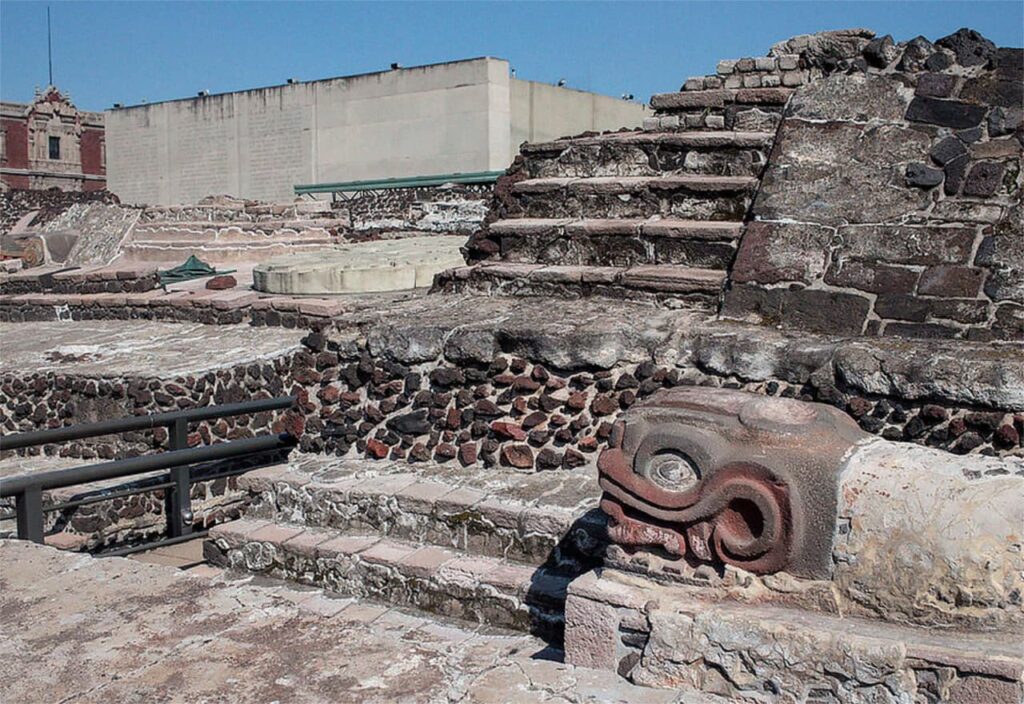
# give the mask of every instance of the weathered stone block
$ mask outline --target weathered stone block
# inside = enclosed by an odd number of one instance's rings
[[[951,74],[931,73],[920,75],[916,88],[915,95],[922,96],[944,98],[951,96],[957,84],[957,77]]]
[[[854,288],[871,293],[888,294],[912,293],[920,273],[912,269],[888,265],[866,260],[850,259],[839,259],[830,266],[824,280],[829,285]]]
[[[944,174],[941,169],[934,168],[920,162],[913,162],[906,167],[906,182],[908,186],[924,188],[930,188],[938,185],[943,182]]]
[[[929,155],[936,163],[943,166],[967,153],[967,149],[961,140],[953,136],[949,136],[939,142],[930,150]]]
[[[929,302],[911,295],[898,295],[884,294],[877,297],[875,304],[875,312],[879,317],[918,322],[924,322],[927,318],[930,308]]]
[[[981,124],[986,112],[984,107],[963,102],[950,100],[942,100],[930,97],[917,96],[911,102],[906,112],[906,119],[910,121],[927,123],[955,129],[967,129]]]
[[[843,256],[892,264],[922,265],[968,263],[976,235],[975,229],[968,227],[941,227],[902,225],[886,226],[867,225],[840,227],[838,233],[840,244],[836,251]]]
[[[881,120],[896,121],[902,119],[910,99],[910,91],[900,83],[889,78],[863,74],[835,74],[821,81],[814,82],[802,88],[793,95],[788,108],[790,115],[805,119],[843,121],[856,121]]]
[[[767,169],[753,209],[754,214],[763,219],[809,221],[828,225],[849,223],[899,220],[926,208],[931,199],[926,192],[904,187],[906,164],[923,160],[930,146],[931,139],[922,132],[894,124],[872,125],[831,122],[805,122],[801,120],[785,120],[780,129],[772,159]]]
[[[977,267],[941,265],[930,267],[922,273],[917,292],[926,295],[960,298],[972,298],[978,295],[985,277],[985,270]]]
[[[782,223],[752,222],[747,227],[738,252],[732,275],[734,281],[770,284],[785,281],[795,281],[811,283],[824,275],[828,259],[828,250],[834,233],[831,229],[811,225]]]
[[[982,161],[973,165],[968,173],[963,189],[964,195],[983,197],[993,196],[999,188],[1006,167],[1002,162]]]
[[[808,289],[767,289],[747,284],[737,284],[726,292],[722,315],[729,318],[752,319],[762,324],[790,326],[818,332],[857,335],[861,334],[870,306],[867,298],[847,293]]]

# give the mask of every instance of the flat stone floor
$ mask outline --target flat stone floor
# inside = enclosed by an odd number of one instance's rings
[[[533,637],[436,619],[366,602],[331,598],[318,591],[293,589],[284,584],[237,580],[204,565],[187,571],[120,558],[93,558],[18,541],[0,541],[0,629],[0,701],[49,703],[194,702],[253,703],[284,702],[455,702],[483,704],[617,702],[694,704],[722,700],[633,687],[612,673],[570,667],[559,662],[560,655]]]
[[[98,377],[134,375],[162,378],[201,373],[257,359],[274,358],[297,350],[306,331],[281,328],[257,328],[247,325],[216,326],[187,323],[115,320],[99,321],[0,323],[0,373],[59,372]]]

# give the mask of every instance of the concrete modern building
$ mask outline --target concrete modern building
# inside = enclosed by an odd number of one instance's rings
[[[48,86],[43,90],[38,90],[32,103],[0,102],[0,182],[4,189],[58,189],[64,191],[88,191],[104,189],[105,183],[104,117],[102,113],[81,111],[56,87]]]
[[[304,82],[113,109],[106,113],[109,188],[127,203],[172,204],[193,202],[210,194],[228,193],[242,197],[272,200],[291,198],[299,185],[425,177],[443,174],[478,174],[506,169],[521,142],[543,140],[586,131],[639,126],[648,109],[643,104],[512,77],[508,61],[487,57],[352,76]]]

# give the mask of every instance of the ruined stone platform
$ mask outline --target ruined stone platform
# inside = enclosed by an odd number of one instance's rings
[[[429,287],[437,273],[462,263],[460,248],[464,243],[464,238],[451,236],[433,236],[395,239],[352,244],[273,259],[257,266],[253,271],[254,289],[265,292],[288,294],[337,294],[403,290]]]
[[[88,321],[71,324],[64,322],[36,322],[25,325],[0,323],[0,336],[3,340],[3,355],[0,361],[0,373],[41,373],[56,372],[94,377],[141,375],[165,378],[186,374],[200,374],[246,362],[277,357],[297,351],[303,332],[285,329],[257,330],[248,326],[219,327],[196,324],[179,324],[145,321]]]
[[[562,665],[560,655],[535,638],[356,600],[329,598],[317,590],[303,590],[280,584],[231,581],[204,567],[189,572],[117,558],[96,559],[17,541],[0,541],[0,609],[4,614],[5,637],[0,644],[0,700],[31,702],[227,701],[234,702],[458,702],[485,704],[548,702],[638,702],[692,704],[725,700],[638,688],[610,673]]]

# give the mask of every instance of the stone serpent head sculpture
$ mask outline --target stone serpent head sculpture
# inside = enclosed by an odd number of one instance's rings
[[[610,517],[610,540],[629,551],[652,551],[664,558],[695,564],[732,565],[760,575],[783,571],[805,578],[829,578],[842,459],[854,444],[866,436],[847,415],[830,406],[719,389],[683,388],[663,391],[626,412],[615,425],[608,447],[599,458],[599,481],[603,492],[600,507]]]

